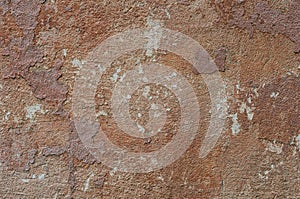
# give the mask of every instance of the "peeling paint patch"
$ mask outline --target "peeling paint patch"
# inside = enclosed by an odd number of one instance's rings
[[[245,8],[243,4],[231,4],[225,1],[216,1],[215,5],[220,13],[221,17],[225,19],[231,26],[235,26],[241,29],[246,29],[250,34],[250,38],[252,38],[254,33],[255,29],[261,32],[265,33],[269,33],[273,35],[278,34],[278,33],[284,35],[288,38],[295,43],[295,48],[294,52],[299,54],[300,50],[300,34],[299,36],[300,28],[299,24],[300,6],[300,1],[292,1],[287,12],[282,12],[276,9],[272,9],[270,5],[266,2],[262,1],[256,3],[253,14],[251,13],[247,16]]]
[[[278,142],[287,144],[295,137],[299,134],[300,124],[299,106],[300,96],[299,94],[300,90],[300,76],[293,75],[291,76],[285,76],[274,80],[269,83],[264,85],[260,90],[260,95],[254,102],[256,107],[255,112],[256,115],[253,119],[254,123],[259,124],[259,131],[260,129],[259,137],[264,139],[271,140],[277,140]]]
[[[64,147],[55,147],[53,148],[45,147],[42,152],[43,155],[47,157],[47,156],[56,155],[60,155],[66,152],[66,148]]]
[[[11,41],[8,46],[4,48],[3,55],[9,55],[10,59],[10,66],[5,72],[4,77],[9,78],[15,78],[17,75],[22,77],[29,72],[28,69],[32,66],[39,62],[42,62],[43,54],[34,44],[34,31],[38,23],[37,18],[39,14],[41,9],[41,3],[37,0],[26,0],[22,1],[11,1],[8,9],[15,18],[17,24],[22,30],[24,36],[19,38],[12,37]],[[20,50],[14,50],[18,48]]]
[[[225,72],[226,68],[225,69],[226,53],[227,49],[223,47],[223,48],[218,49],[215,53],[215,57],[214,61],[220,72]]]
[[[40,99],[44,99],[48,102],[53,102],[58,104],[59,108],[63,109],[62,108],[62,103],[66,100],[66,96],[68,92],[68,90],[67,86],[57,80],[62,76],[62,75],[59,70],[61,67],[63,63],[59,61],[55,64],[55,68],[48,70],[46,70],[35,72],[29,76],[25,77],[31,87],[36,98]]]
[[[35,157],[37,153],[37,150],[35,149],[31,149],[28,153],[28,160],[26,164],[24,169],[25,171],[29,171],[30,169],[30,164],[34,164],[35,160]]]

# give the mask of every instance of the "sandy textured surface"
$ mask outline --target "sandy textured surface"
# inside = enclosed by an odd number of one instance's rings
[[[300,53],[300,2],[296,0],[259,1],[255,0],[197,0],[193,1],[181,0],[108,1],[50,0],[0,0],[0,198],[186,198],[300,198]],[[150,27],[156,39],[160,27],[180,32],[197,41],[213,59],[225,84],[228,112],[223,130],[214,147],[206,157],[199,159],[199,149],[202,145],[210,120],[210,97],[208,89],[201,75],[194,70],[190,63],[178,55],[156,48],[155,38],[151,45],[118,57],[103,74],[97,88],[95,99],[97,118],[102,129],[113,143],[129,151],[146,153],[158,150],[168,143],[178,133],[181,115],[180,102],[174,93],[169,91],[163,86],[151,84],[136,90],[129,103],[131,118],[144,126],[150,118],[148,113],[153,100],[168,109],[165,123],[160,133],[149,138],[133,138],[120,129],[112,115],[112,100],[114,87],[126,72],[139,65],[153,62],[163,64],[177,71],[191,84],[197,97],[200,110],[199,128],[192,143],[179,159],[164,168],[146,173],[126,173],[109,167],[93,156],[78,135],[73,118],[72,97],[76,76],[85,64],[89,53],[106,39],[121,32],[137,28],[146,29]]]

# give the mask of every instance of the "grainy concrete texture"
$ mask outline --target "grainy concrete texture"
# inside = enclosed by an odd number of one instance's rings
[[[295,0],[157,0],[115,0],[111,1],[101,0],[0,0],[0,198],[207,198],[300,198],[300,57],[300,0]],[[228,113],[222,133],[212,151],[204,158],[197,157],[210,121],[210,96],[202,77],[194,71],[188,62],[176,54],[157,49],[150,53],[143,49],[123,55],[115,60],[112,65],[103,75],[99,83],[95,97],[96,109],[101,127],[113,143],[134,152],[148,152],[158,150],[170,141],[177,131],[180,120],[180,105],[173,92],[165,98],[161,94],[169,90],[162,86],[151,84],[147,87],[147,95],[151,95],[158,103],[166,104],[170,109],[162,132],[148,139],[134,138],[121,131],[111,114],[111,100],[113,87],[126,71],[139,64],[154,62],[169,66],[183,75],[194,88],[201,111],[198,132],[190,147],[178,160],[164,168],[147,173],[125,173],[108,167],[90,153],[79,138],[73,121],[72,94],[76,75],[85,62],[89,52],[107,38],[123,31],[138,28],[146,28],[154,24],[183,33],[197,41],[209,54],[214,60],[226,85]],[[132,119],[144,124],[149,120],[150,101],[144,95],[145,87],[136,90],[130,102],[130,112]]]

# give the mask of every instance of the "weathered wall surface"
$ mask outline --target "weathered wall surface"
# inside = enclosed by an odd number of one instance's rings
[[[300,57],[300,2],[296,0],[258,1],[239,0],[151,1],[120,1],[0,0],[0,7],[0,198],[300,198],[300,93]],[[228,113],[222,133],[212,151],[205,158],[198,158],[199,150],[210,122],[210,95],[201,75],[194,71],[189,63],[180,56],[156,48],[154,39],[153,49],[142,49],[118,57],[103,75],[99,83],[95,97],[97,115],[102,129],[115,144],[134,152],[148,152],[157,150],[167,144],[177,132],[180,121],[180,102],[172,92],[167,96],[163,96],[169,89],[154,84],[138,89],[130,99],[130,109],[131,119],[144,124],[150,119],[148,113],[152,98],[169,109],[165,125],[159,134],[147,139],[133,138],[121,131],[111,114],[111,101],[113,88],[125,72],[138,65],[153,62],[169,66],[183,75],[192,86],[197,96],[201,114],[197,134],[190,147],[178,160],[164,168],[147,173],[126,173],[108,167],[90,153],[79,138],[73,119],[72,96],[76,76],[85,63],[89,52],[107,38],[129,29],[150,27],[157,31],[162,27],[180,32],[196,40],[209,54],[215,61],[226,87]]]

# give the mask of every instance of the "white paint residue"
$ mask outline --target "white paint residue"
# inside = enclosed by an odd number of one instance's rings
[[[144,71],[141,64],[138,65],[138,70],[139,74],[143,74],[144,72]]]
[[[94,173],[92,172],[87,179],[85,183],[83,191],[86,192],[88,190],[90,181],[91,178],[94,177]]]
[[[265,149],[274,153],[278,154],[282,153],[282,150],[283,144],[276,144],[276,142],[269,142],[267,148]]]
[[[137,124],[137,126],[140,132],[144,134],[145,132],[145,130],[141,125]]]
[[[271,98],[277,98],[277,97],[279,94],[279,92],[274,93],[276,92],[272,92],[270,95]]]
[[[294,139],[296,139],[297,145],[300,151],[300,134]]]
[[[142,95],[146,98],[147,98],[150,91],[150,86],[145,86],[143,90],[143,94]]]
[[[268,175],[271,174],[272,170],[273,172],[275,168],[275,165],[273,164],[270,165],[270,170],[266,170],[262,172],[261,172],[258,174],[261,179],[266,179],[267,180],[269,178]]]
[[[178,85],[175,84],[171,85],[171,88],[177,88],[177,86]]]
[[[169,20],[171,17],[171,16],[168,10],[166,9],[165,10],[166,16],[167,16]]]
[[[45,178],[45,174],[40,174],[38,177],[39,180],[43,180]]]
[[[252,108],[248,107],[246,107],[246,111],[248,120],[250,120],[250,122],[253,118],[254,114],[252,110]]]
[[[164,178],[161,176],[156,177],[163,182],[164,182]]]
[[[158,110],[159,108],[157,104],[151,104],[151,109],[154,110]]]
[[[147,21],[148,30],[144,32],[144,35],[148,40],[147,44],[145,46],[146,52],[146,56],[151,57],[153,52],[153,48],[155,50],[159,49],[160,42],[162,35],[161,22],[158,20],[152,20],[150,16],[149,18],[148,16]]]
[[[105,70],[106,69],[99,64],[97,64],[97,67],[100,73],[103,73]]]
[[[247,106],[245,102],[242,102],[242,103],[239,110],[240,110],[240,113],[244,113]]]
[[[67,55],[67,49],[63,49],[62,52],[63,50],[63,56],[66,57]]]
[[[236,112],[233,116],[232,114],[232,121],[233,123],[231,128],[232,132],[233,135],[237,135],[240,131],[240,127],[241,127],[239,123],[238,122],[238,117]]]
[[[29,106],[25,108],[26,110],[26,118],[31,119],[29,120],[33,120],[35,117],[36,112],[42,112],[40,113],[45,114],[45,111],[41,109],[41,105],[40,104],[36,104],[38,105]]]
[[[177,77],[177,74],[174,72],[168,76],[166,76],[166,79],[170,81],[175,77]]]
[[[252,107],[246,106],[248,105],[244,102],[242,102],[242,103],[239,110],[240,110],[240,113],[244,113],[246,111],[247,116],[248,120],[252,121],[250,120],[252,120],[254,115],[253,110],[256,108]]]
[[[110,176],[114,176],[117,170],[117,168],[115,166],[113,169],[109,171]]]
[[[131,95],[128,94],[126,97],[126,99],[129,99],[127,100],[131,99]]]
[[[22,179],[22,182],[27,183],[29,182],[29,179]]]
[[[159,118],[162,114],[160,110],[159,112],[159,106],[156,104],[151,104],[151,110],[154,111],[154,115],[152,115],[156,118]]]
[[[168,91],[164,91],[164,95],[165,97],[169,96],[169,95]]]
[[[118,78],[119,77],[117,73],[114,73],[112,77],[110,77],[110,80],[114,82],[116,82]]]
[[[258,97],[259,96],[258,91],[258,89],[256,88],[254,88],[253,91],[254,92],[256,97]]]
[[[248,97],[247,100],[247,101],[250,105],[252,102],[251,97]]]
[[[75,68],[76,67],[82,68],[82,66],[84,63],[84,61],[80,61],[80,60],[76,58],[72,60],[72,64]]]
[[[149,79],[148,81],[147,77],[143,77],[142,80],[144,83],[148,83]]]
[[[246,91],[244,89],[240,87],[240,83],[239,82],[236,84],[236,89],[238,94],[239,92],[240,91]]]
[[[4,120],[8,120],[11,113],[9,110],[7,113],[6,111],[6,114],[4,116]]]
[[[96,115],[97,117],[100,116],[107,116],[107,113],[104,111],[103,110],[99,111]]]
[[[123,74],[120,78],[120,82],[122,82],[126,76],[126,74]]]
[[[115,73],[114,73],[112,77],[110,77],[110,80],[114,82],[116,82],[119,77],[119,75],[118,75],[121,71],[121,70],[119,67]]]
[[[59,192],[56,192],[53,198],[53,199],[57,199],[58,193]]]

